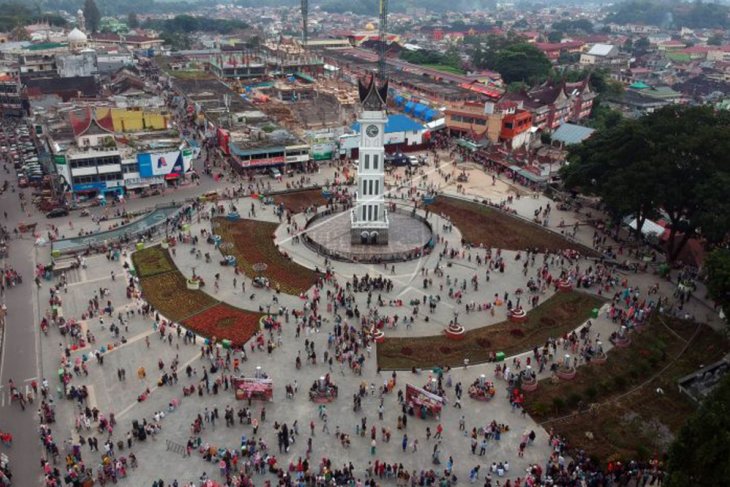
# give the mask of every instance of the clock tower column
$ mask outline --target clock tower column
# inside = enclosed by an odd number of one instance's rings
[[[360,83],[360,96],[363,109],[358,119],[360,126],[358,173],[355,206],[351,213],[351,243],[356,244],[387,244],[389,222],[384,198],[385,188],[384,182],[385,166],[384,136],[387,117],[385,100],[387,95],[387,82],[380,88],[376,87],[375,79],[371,79],[368,87]]]

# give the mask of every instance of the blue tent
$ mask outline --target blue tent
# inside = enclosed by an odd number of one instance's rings
[[[399,106],[403,105],[404,101],[405,101],[403,97],[399,95],[398,95],[394,97],[394,102]]]
[[[428,106],[421,104],[416,104],[416,105],[413,111],[414,116],[418,117],[419,118],[423,118],[423,114],[428,110]]]
[[[439,114],[438,110],[430,109],[425,113],[424,118],[427,121],[431,121],[437,118]]]
[[[405,112],[407,113],[412,113],[417,104],[413,102],[410,101],[406,103],[405,108]]]

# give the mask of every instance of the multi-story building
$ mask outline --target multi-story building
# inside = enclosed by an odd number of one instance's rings
[[[503,99],[518,102],[522,108],[531,112],[533,116],[532,125],[538,129],[550,131],[554,130],[563,123],[568,121],[576,123],[586,118],[590,115],[596,94],[590,88],[588,80],[577,83],[556,83],[548,82],[532,90],[506,94]]]
[[[468,102],[449,106],[446,110],[446,127],[452,135],[460,135],[475,140],[487,139],[491,144],[501,144],[514,149],[527,145],[530,139],[532,124],[532,114],[526,110],[522,109],[517,102],[506,100],[497,103],[493,102],[480,103]]]

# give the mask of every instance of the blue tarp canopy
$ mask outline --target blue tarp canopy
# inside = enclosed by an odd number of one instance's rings
[[[428,109],[424,114],[423,118],[427,121],[431,121],[438,117],[438,111],[433,109]]]
[[[420,104],[416,104],[415,109],[414,107],[413,114],[416,116],[423,119],[423,115],[428,108],[426,105]]]
[[[424,129],[422,125],[406,116],[401,114],[393,114],[388,116],[388,121],[385,127],[385,133],[404,132],[417,132]],[[359,133],[360,129],[360,124],[356,122],[351,126],[354,131]]]
[[[403,105],[404,101],[405,101],[403,97],[399,95],[398,95],[394,97],[394,102],[399,106]]]
[[[413,102],[407,102],[405,106],[405,111],[406,113],[410,113],[413,111],[417,104]]]

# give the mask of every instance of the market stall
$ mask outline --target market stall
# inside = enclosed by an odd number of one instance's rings
[[[428,416],[438,419],[444,404],[444,399],[436,394],[433,394],[424,389],[408,384],[406,386],[406,402],[408,406],[408,414],[424,419]]]
[[[240,377],[232,379],[236,399],[240,400],[249,399],[261,399],[271,401],[273,400],[273,381],[268,378],[253,378]]]

